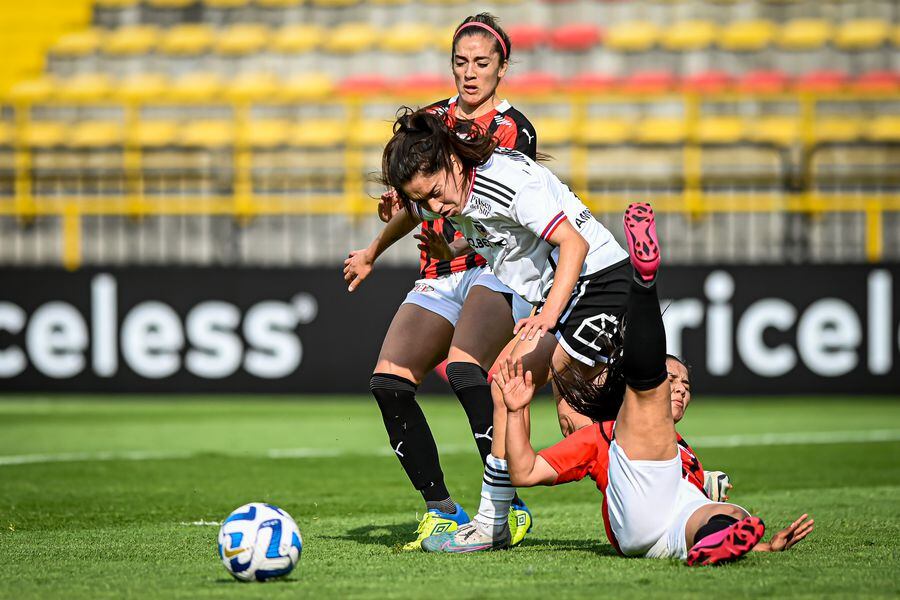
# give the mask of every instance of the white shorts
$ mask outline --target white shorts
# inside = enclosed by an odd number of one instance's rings
[[[630,460],[614,439],[609,448],[608,485],[605,496],[607,501],[610,526],[621,551],[628,556],[641,556],[653,558],[674,558],[685,559],[687,555],[685,529],[688,519],[699,508],[713,502],[692,484],[682,478],[682,459],[676,445],[674,458],[664,461]]]
[[[454,273],[431,279],[424,278],[416,281],[414,287],[407,295],[402,304],[415,304],[445,318],[455,327],[467,296],[472,286],[482,286],[497,292],[512,295],[512,314],[514,322],[529,315],[532,309],[531,305],[499,280],[488,266]]]

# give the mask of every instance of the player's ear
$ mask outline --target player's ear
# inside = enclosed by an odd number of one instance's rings
[[[498,71],[498,79],[502,79],[507,71],[509,65],[509,61],[507,60],[503,60],[501,57],[501,63],[500,67]]]

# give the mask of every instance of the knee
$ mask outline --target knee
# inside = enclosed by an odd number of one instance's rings
[[[370,379],[370,390],[385,416],[389,413],[396,413],[398,408],[411,402],[415,402],[416,385],[408,379],[388,373],[374,373]]]
[[[446,374],[452,389],[456,391],[473,387],[488,386],[487,373],[477,364],[469,362],[462,362],[458,361],[448,363],[446,367]]]

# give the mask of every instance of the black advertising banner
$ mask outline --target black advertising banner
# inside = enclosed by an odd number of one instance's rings
[[[353,294],[347,293],[339,268],[215,268],[135,267],[82,270],[72,273],[57,269],[0,269],[0,390],[9,391],[110,392],[160,392],[367,393],[369,377],[391,318],[417,275],[414,269],[380,268]],[[684,356],[694,367],[694,388],[703,393],[744,394],[900,393],[900,265],[670,267],[663,270],[659,286],[670,351]],[[449,392],[449,387],[433,376],[422,386],[423,391]]]

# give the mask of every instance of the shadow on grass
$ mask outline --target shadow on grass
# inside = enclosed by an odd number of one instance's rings
[[[598,540],[590,539],[579,540],[577,539],[551,539],[531,537],[526,537],[522,542],[519,547],[525,549],[527,548],[535,550],[546,551],[575,551],[588,552],[598,556],[608,556],[615,557],[619,556],[615,549],[609,544],[603,543]]]
[[[379,545],[387,547],[397,547],[415,538],[415,532],[407,522],[403,524],[372,524],[349,529],[343,535],[329,536],[318,536],[325,539],[349,541],[370,545]]]

